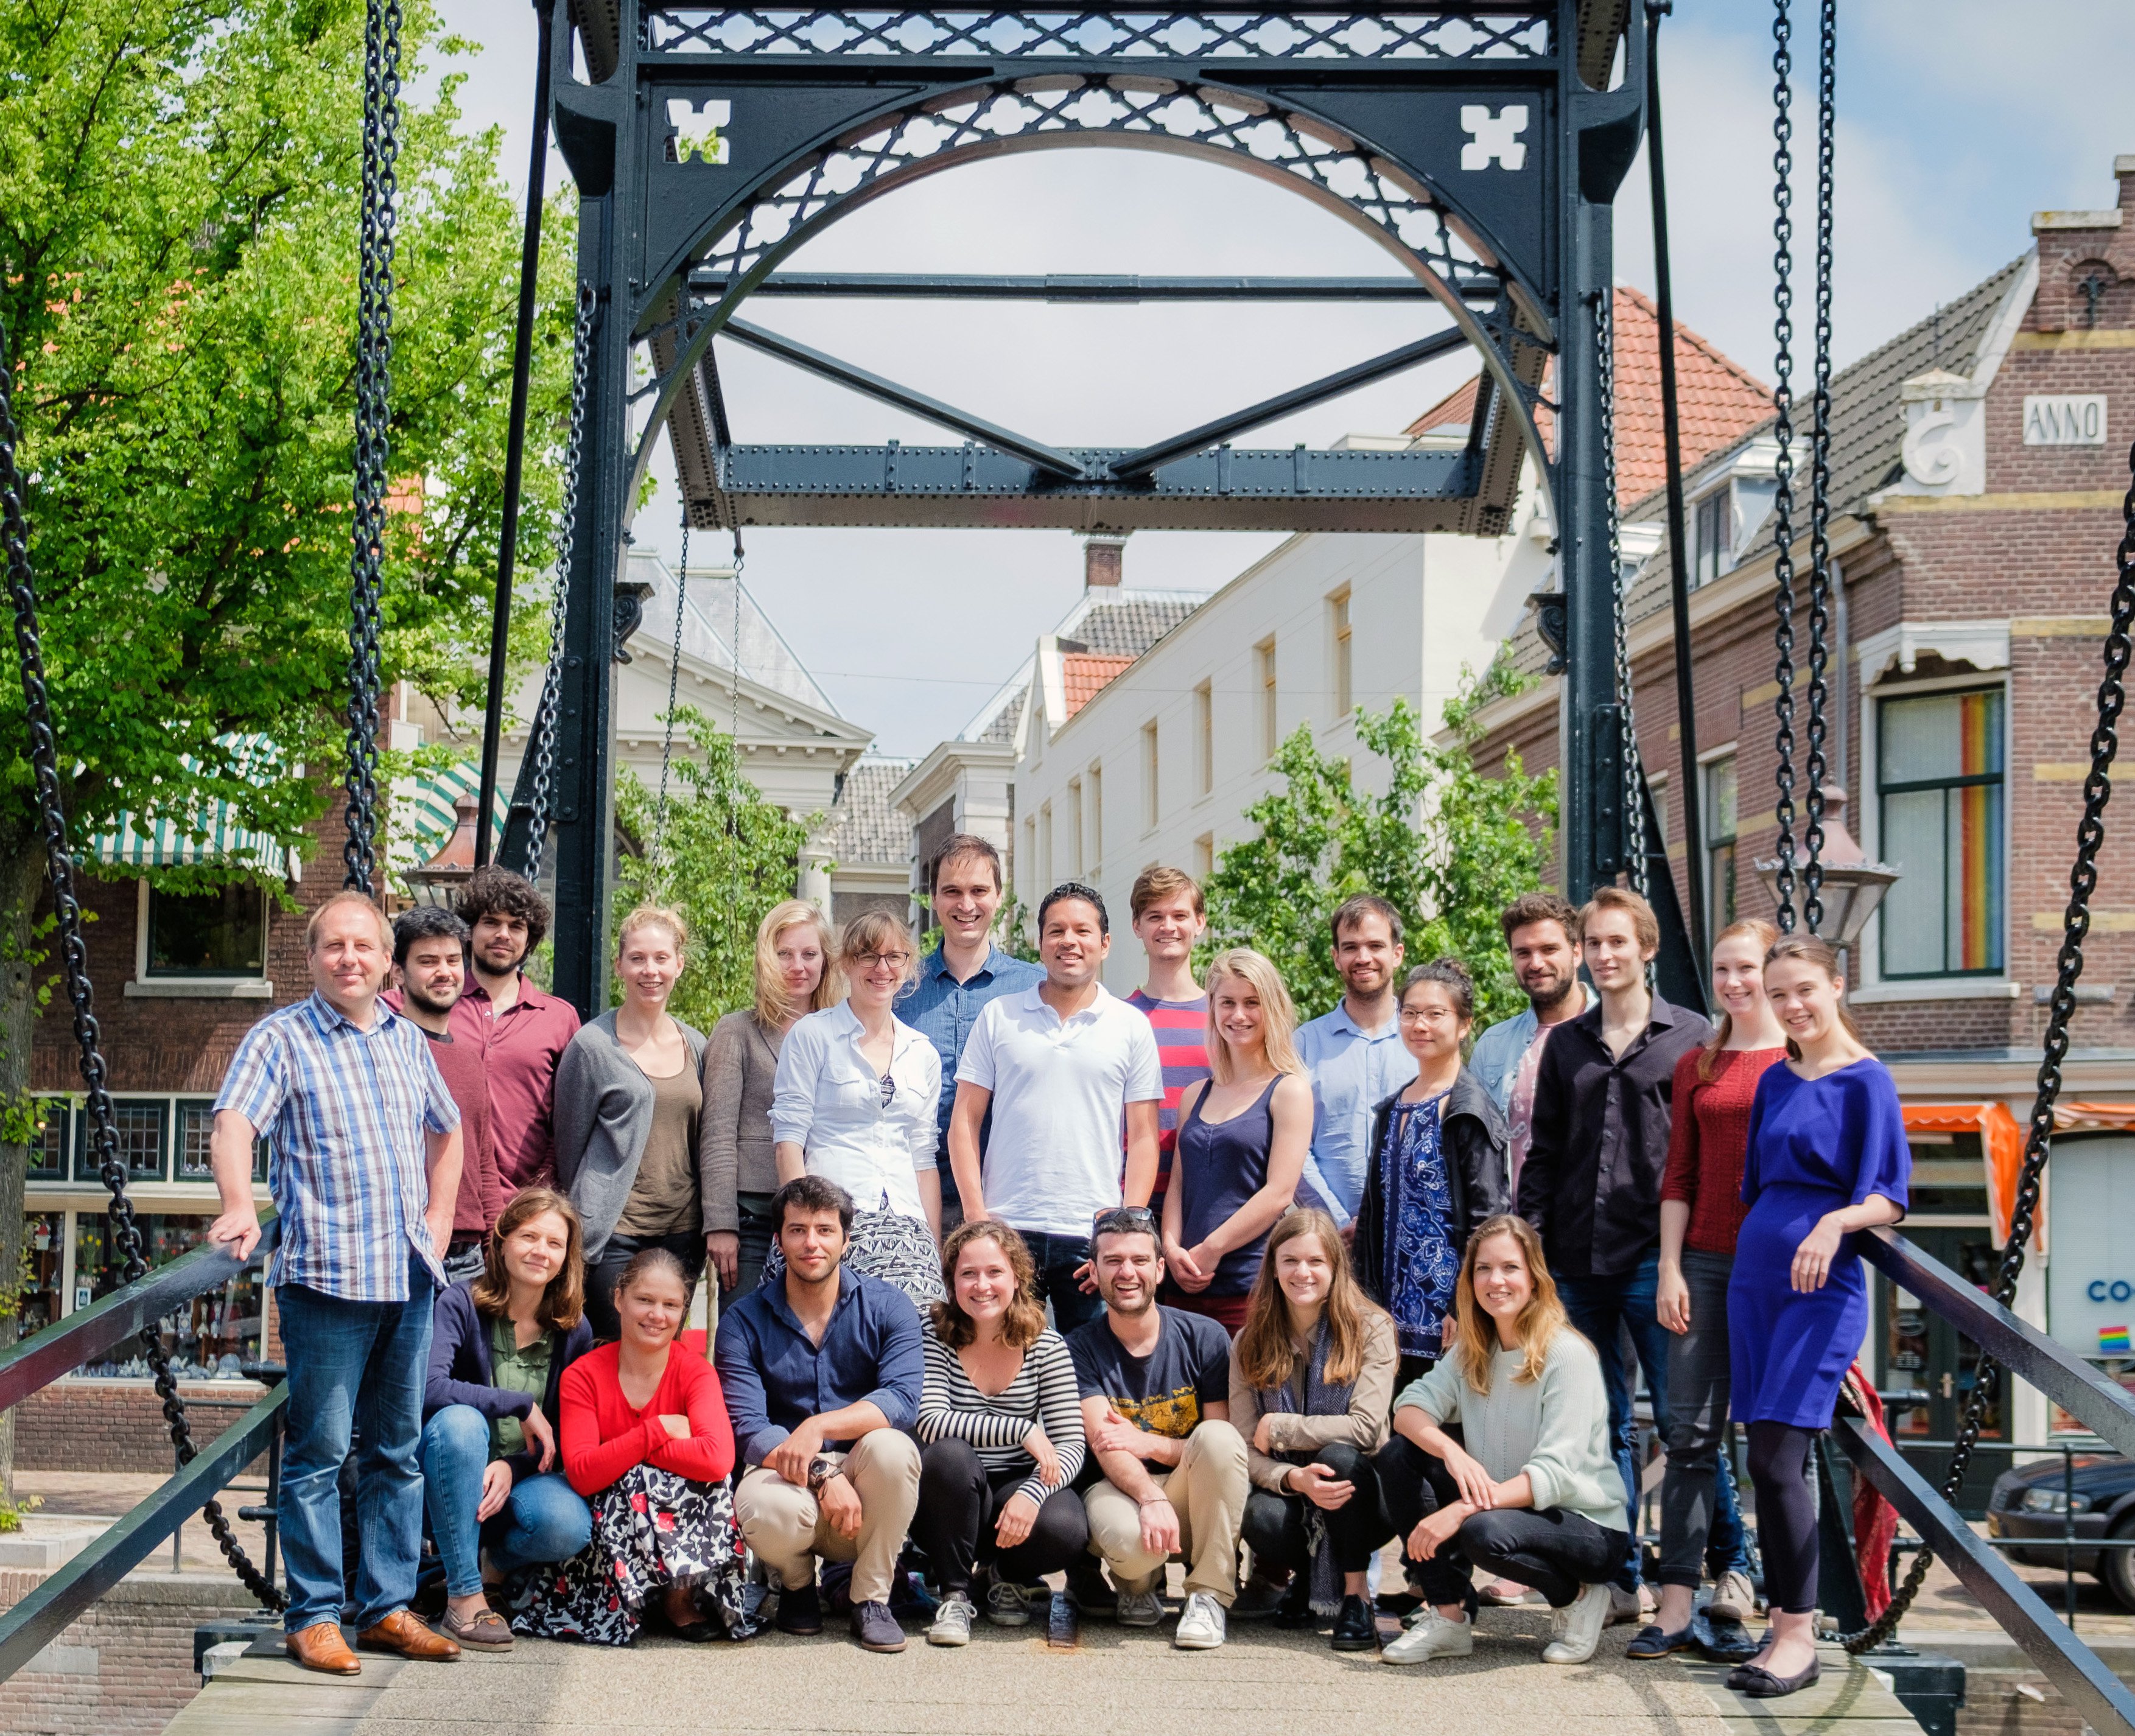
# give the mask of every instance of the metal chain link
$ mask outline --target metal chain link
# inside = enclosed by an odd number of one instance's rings
[[[1639,742],[1636,736],[1631,665],[1628,648],[1628,588],[1621,545],[1615,445],[1613,292],[1605,290],[1595,294],[1594,303],[1607,548],[1612,579],[1615,674],[1617,700],[1622,713],[1622,748],[1620,762],[1625,863],[1632,887],[1643,897],[1648,892]]]
[[[550,648],[535,724],[535,767],[525,876],[530,882],[539,883],[553,797],[556,724],[564,668],[569,592],[574,557],[591,339],[596,322],[597,297],[590,283],[579,285],[574,335],[573,374],[556,562],[551,589]]]
[[[65,989],[70,1006],[90,1123],[89,1142],[96,1154],[99,1175],[112,1197],[108,1216],[111,1244],[122,1255],[125,1282],[134,1282],[148,1271],[140,1229],[126,1191],[127,1171],[119,1157],[114,1114],[94,1008],[89,963],[59,778],[57,747],[41,655],[40,626],[17,455],[19,435],[12,414],[12,380],[5,332],[0,331],[0,528],[23,691],[39,820],[53,895]],[[143,1351],[181,1470],[197,1456],[197,1452],[157,1320],[141,1333]],[[281,1609],[286,1599],[253,1564],[235,1537],[219,1501],[210,1499],[200,1511],[227,1563],[250,1593],[267,1609]]]
[[[1820,12],[1815,305],[1810,513],[1811,600],[1805,844],[1802,922],[1812,935],[1819,931],[1823,918],[1823,788],[1828,776],[1826,710],[1829,695],[1827,679],[1832,592],[1829,536],[1831,446],[1836,0],[1823,0]]]
[[[368,0],[366,9],[362,181],[359,252],[351,584],[344,887],[371,893],[376,881],[376,805],[384,543],[390,461],[390,380],[399,117],[400,7],[398,0]]]
[[[685,507],[682,522],[674,634],[658,794],[651,851],[655,896],[665,878],[664,835],[668,809],[668,794],[688,579],[688,558],[690,527]]]
[[[2129,449],[2131,484],[2123,499],[2123,534],[2117,549],[2117,573],[2097,700],[2097,713],[2064,924],[2036,1090],[2006,1245],[1990,1294],[2002,1307],[2012,1306],[2036,1221],[2043,1175],[2050,1155],[2055,1117],[2084,957],[2108,804],[2135,631],[2135,446]],[[1943,1499],[1954,1505],[2002,1380],[1999,1365],[1982,1351],[1942,1485]],[[1883,1616],[1859,1633],[1843,1638],[1849,1652],[1869,1651],[1888,1637],[1917,1595],[1933,1558],[1922,1549]]]
[[[1776,718],[1777,926],[1784,933],[1795,927],[1794,853],[1794,671],[1793,454],[1791,224],[1791,27],[1788,0],[1775,0],[1774,26],[1775,219],[1775,359],[1774,400],[1778,451],[1773,511],[1775,529]]]

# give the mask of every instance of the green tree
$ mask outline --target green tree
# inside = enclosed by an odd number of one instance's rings
[[[818,816],[797,821],[762,795],[740,771],[732,738],[695,707],[675,708],[676,742],[660,861],[651,856],[658,797],[627,766],[618,775],[616,807],[620,826],[637,849],[619,860],[612,907],[617,921],[639,902],[662,902],[680,910],[691,929],[687,966],[670,1003],[675,1016],[706,1032],[721,1015],[753,1003],[754,937],[758,923],[773,905],[794,895],[800,851]],[[622,989],[615,984],[610,996],[619,1005]]]
[[[1425,740],[1416,708],[1399,698],[1385,713],[1358,713],[1358,740],[1387,767],[1384,794],[1358,789],[1348,762],[1323,754],[1303,725],[1281,746],[1276,765],[1281,782],[1247,811],[1259,835],[1225,849],[1208,888],[1210,921],[1203,955],[1231,945],[1252,945],[1277,964],[1306,1015],[1333,1005],[1343,991],[1332,958],[1327,921],[1343,900],[1360,892],[1377,892],[1402,911],[1411,962],[1448,953],[1463,959],[1477,979],[1479,1028],[1523,1006],[1497,923],[1498,912],[1516,895],[1538,887],[1552,852],[1556,803],[1554,772],[1530,777],[1513,753],[1494,776],[1475,765],[1474,713],[1510,680],[1502,662],[1469,682],[1446,713],[1456,740],[1445,747]]]
[[[363,39],[361,0],[20,0],[0,11],[0,353],[10,368],[70,832],[78,846],[127,811],[194,825],[209,802],[227,800],[239,824],[298,848],[325,805],[339,759],[346,664]],[[517,212],[496,168],[497,135],[463,135],[449,76],[433,102],[403,108],[392,383],[392,462],[398,499],[389,532],[383,671],[460,707],[478,703],[499,520],[518,237]],[[22,1101],[38,979],[34,916],[43,880],[18,684],[0,680],[0,1107]],[[520,564],[548,565],[570,327],[569,219],[550,242]],[[0,1124],[0,1273],[16,1270],[21,1243],[22,1149],[11,1121]],[[404,75],[440,44],[428,0],[409,0],[404,36]],[[256,736],[310,775],[255,780],[241,751]],[[157,876],[178,891],[261,871],[229,863]]]

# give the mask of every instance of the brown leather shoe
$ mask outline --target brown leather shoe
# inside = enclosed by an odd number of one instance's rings
[[[357,1646],[362,1649],[395,1653],[409,1659],[443,1661],[459,1658],[462,1648],[450,1639],[438,1634],[404,1608],[394,1612],[358,1635]]]
[[[303,1667],[321,1672],[346,1676],[361,1674],[361,1665],[346,1643],[339,1624],[328,1620],[285,1636],[285,1653]]]

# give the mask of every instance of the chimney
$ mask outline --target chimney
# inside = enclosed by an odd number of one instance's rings
[[[1122,583],[1123,555],[1126,534],[1093,533],[1085,535],[1085,590],[1119,588]]]
[[[2039,260],[2039,287],[2029,322],[2035,329],[2049,332],[2128,324],[2128,312],[2121,289],[2135,272],[2135,156],[2122,155],[2113,160],[2118,204],[2108,210],[2036,211],[2031,220]]]

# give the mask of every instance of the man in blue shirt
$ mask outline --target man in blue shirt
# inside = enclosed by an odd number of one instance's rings
[[[1346,899],[1329,920],[1335,964],[1345,985],[1344,999],[1329,1012],[1299,1027],[1297,1048],[1311,1081],[1314,1104],[1312,1141],[1300,1195],[1321,1204],[1345,1227],[1353,1224],[1370,1163],[1369,1129],[1374,1106],[1415,1078],[1418,1063],[1399,1038],[1398,978],[1405,954],[1401,914],[1390,902],[1370,893]]]
[[[761,1286],[721,1313],[714,1356],[743,1472],[733,1503],[746,1541],[782,1584],[776,1625],[792,1635],[820,1634],[823,1624],[816,1584],[816,1559],[850,1563],[853,1637],[869,1651],[902,1651],[906,1640],[888,1603],[897,1562],[918,1497],[921,1457],[909,1431],[917,1420],[923,1381],[922,1331],[914,1304],[896,1287],[841,1267],[854,1211],[850,1195],[828,1178],[805,1175],[781,1187],[771,1206],[787,1268],[783,1283]]]
[[[1000,858],[994,844],[976,834],[957,834],[948,839],[928,866],[932,915],[942,931],[942,944],[922,960],[916,984],[896,1006],[898,1017],[929,1037],[942,1061],[942,1093],[937,1111],[939,1150],[946,1153],[948,1129],[956,1093],[956,1070],[966,1041],[984,1006],[1002,995],[1027,989],[1044,979],[1043,966],[1011,956],[992,940],[992,931],[1005,892]],[[964,1219],[953,1170],[946,1162],[941,1166],[942,1231],[944,1237]],[[982,1153],[987,1128],[981,1127]]]

